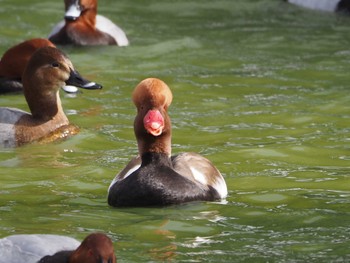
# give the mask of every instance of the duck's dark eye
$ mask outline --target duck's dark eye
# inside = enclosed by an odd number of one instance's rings
[[[54,62],[50,65],[55,68],[58,67],[59,67],[59,63],[55,62]]]

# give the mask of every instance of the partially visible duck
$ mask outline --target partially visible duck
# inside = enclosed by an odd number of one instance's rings
[[[51,47],[44,47],[37,50],[30,59],[24,71],[23,80],[24,94],[30,110],[31,114],[18,109],[4,107],[0,108],[0,146],[13,147],[44,139],[49,140],[52,136],[52,140],[65,137],[69,135],[75,134],[79,131],[76,126],[70,125],[68,119],[63,111],[59,94],[59,89],[67,84],[77,86],[84,88],[92,88],[86,86],[86,82],[74,68],[71,62],[65,54],[57,48]]]
[[[30,58],[35,51],[40,48],[49,46],[52,47],[56,47],[53,43],[47,39],[39,38],[27,40],[16,45],[7,50],[3,55],[0,61],[0,93],[19,92],[23,91],[22,78],[23,73],[26,66]],[[86,80],[84,85],[88,88],[97,88],[102,85]],[[77,87],[67,85],[62,87],[66,92],[72,93],[77,92]]]
[[[109,237],[101,233],[92,233],[85,238],[81,243],[74,238],[57,235],[38,234],[20,235],[13,235],[0,239],[0,263],[83,263],[116,263],[116,257],[114,253],[113,243]]]
[[[339,12],[350,13],[350,0],[286,0],[290,3],[301,6],[307,8],[318,10],[334,12]]]
[[[103,234],[99,233],[94,233],[86,237],[78,248],[74,250],[62,251],[58,252],[54,255],[48,256],[43,257],[38,263],[116,263],[116,257],[114,253],[113,243],[110,238]]]
[[[82,46],[103,45],[110,45],[127,46],[129,42],[123,30],[116,25],[109,19],[101,15],[97,15],[97,0],[65,0],[65,15],[64,20],[57,24],[53,29],[48,38],[55,44],[65,45],[70,44]]]
[[[126,206],[159,206],[177,204],[192,201],[212,201],[227,197],[227,187],[224,179],[218,169],[207,158],[195,153],[182,153],[177,155],[171,156],[171,122],[167,111],[172,101],[172,93],[168,86],[161,80],[154,78],[150,78],[144,80],[138,84],[133,92],[132,97],[134,103],[137,109],[137,113],[134,123],[134,130],[138,145],[139,156],[132,159],[129,163],[116,177],[112,182],[108,190],[108,201],[109,205],[117,207]]]

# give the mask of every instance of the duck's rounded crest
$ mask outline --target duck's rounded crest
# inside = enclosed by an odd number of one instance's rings
[[[132,98],[135,105],[138,109],[142,105],[146,105],[152,108],[163,107],[166,109],[168,108],[172,101],[173,96],[171,91],[167,84],[161,80],[156,78],[147,78],[140,82],[133,91]]]

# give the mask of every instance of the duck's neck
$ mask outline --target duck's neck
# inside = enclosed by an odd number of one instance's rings
[[[49,114],[52,110],[48,110],[45,113],[46,107],[40,108],[39,109],[43,110],[45,114],[39,114],[35,115],[26,114],[21,117],[16,124],[16,131],[17,144],[21,145],[29,142],[36,141],[64,126],[67,126],[63,132],[66,137],[66,134],[74,134],[78,132],[78,129],[74,126],[69,124],[68,118],[67,118],[62,109],[60,100],[57,95],[57,101],[56,110],[54,114]],[[62,138],[65,136],[60,136],[58,137]]]
[[[139,155],[141,156],[145,153],[155,153],[164,154],[170,157],[171,155],[171,136],[172,132],[171,127],[171,121],[166,112],[162,114],[163,116],[164,127],[162,129],[160,135],[156,136],[148,132],[144,125],[145,112],[139,111],[134,121],[134,130],[138,145]]]
[[[148,133],[145,137],[147,138],[138,139],[140,138],[137,139],[138,144],[138,148],[140,156],[141,156],[146,153],[151,153],[164,154],[168,156],[169,158],[171,155],[171,134],[163,134],[158,137],[155,137],[149,134]]]
[[[33,119],[37,122],[43,122],[41,123],[49,122],[53,122],[58,125],[65,125],[69,123],[67,118],[63,111],[58,91],[54,94],[47,94],[44,96],[33,98],[27,101],[32,114]],[[31,101],[35,101],[34,103]]]
[[[95,29],[96,25],[96,22],[97,8],[95,7],[91,8],[90,8],[86,10],[85,9],[83,16],[80,18],[84,21],[84,25],[86,25],[90,28],[91,28]]]
[[[163,164],[167,166],[172,166],[171,159],[169,158],[170,156],[165,153],[159,153],[149,152],[145,152],[141,157],[143,166],[146,166],[153,163],[153,164],[155,163],[159,165],[159,164]]]

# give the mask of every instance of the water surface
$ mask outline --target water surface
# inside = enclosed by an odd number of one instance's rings
[[[80,239],[94,231],[104,231],[114,240],[119,262],[270,262],[350,262],[350,188],[349,184],[350,164],[350,95],[349,91],[350,37],[349,17],[301,9],[281,1],[265,0],[210,1],[204,0],[152,1],[100,0],[99,12],[113,20],[127,32],[131,45],[125,48],[107,47],[82,48],[62,47],[79,71],[86,77],[104,85],[102,91],[86,91],[73,97],[61,93],[63,106],[70,120],[82,129],[80,134],[67,140],[43,146],[35,144],[16,149],[0,149],[0,237],[12,234],[47,233],[68,235]],[[143,208],[117,209],[108,207],[106,200],[108,185],[115,175],[137,151],[132,127],[135,110],[130,98],[133,88],[145,77],[157,77],[163,79],[173,91],[174,99],[169,111],[173,126],[173,152],[192,151],[199,152],[214,162],[223,174],[228,185],[230,195],[222,202],[193,203],[163,208]],[[54,24],[62,18],[64,1],[48,1],[0,0],[0,54],[12,45],[29,38],[47,36]],[[10,106],[28,110],[22,95],[0,96],[0,106]]]

